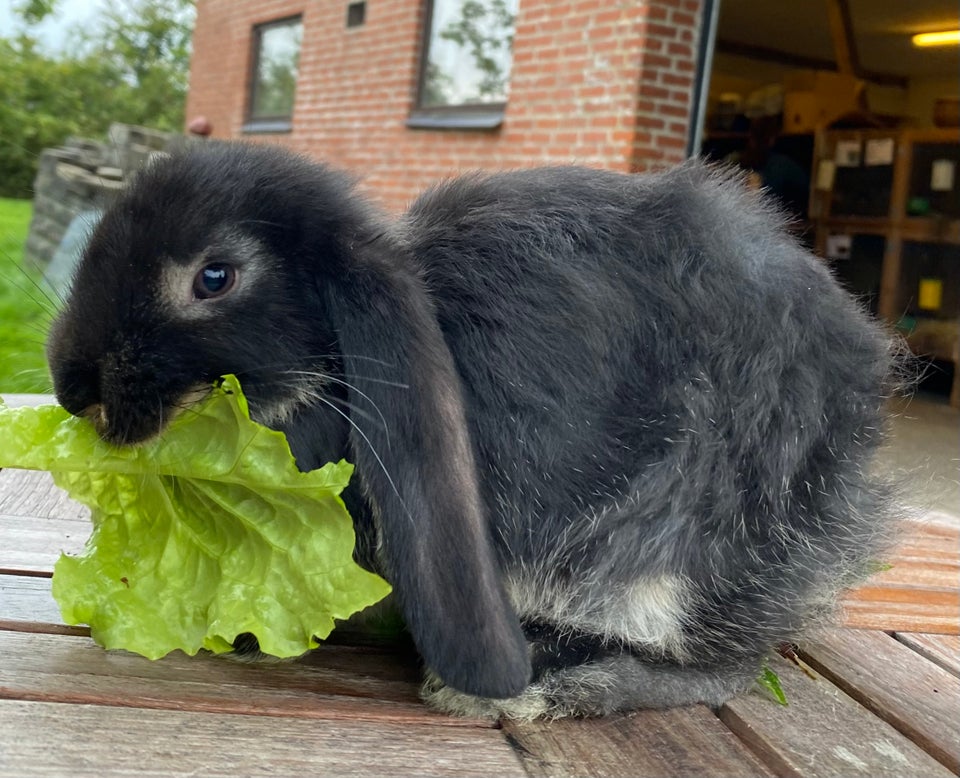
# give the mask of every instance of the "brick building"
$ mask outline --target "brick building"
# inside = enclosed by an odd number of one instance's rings
[[[357,172],[389,208],[400,209],[432,181],[464,169],[525,167],[537,164],[573,162],[630,172],[679,161],[686,156],[694,99],[700,21],[705,0],[473,0],[369,0],[362,2],[319,0],[198,0],[187,117],[206,116],[216,137],[279,142]]]

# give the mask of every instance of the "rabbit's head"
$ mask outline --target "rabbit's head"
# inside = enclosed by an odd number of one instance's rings
[[[502,698],[521,691],[529,679],[530,665],[520,625],[510,606],[501,582],[479,495],[473,449],[464,418],[460,382],[416,265],[387,225],[356,193],[347,177],[277,148],[236,144],[208,144],[154,162],[135,179],[103,217],[76,272],[69,299],[49,334],[48,355],[58,400],[72,413],[90,416],[104,440],[131,445],[157,434],[179,409],[197,400],[218,376],[232,372],[240,378],[254,418],[286,432],[302,469],[345,456],[356,464],[358,485],[379,534],[382,562],[424,659],[448,684],[474,694]]]

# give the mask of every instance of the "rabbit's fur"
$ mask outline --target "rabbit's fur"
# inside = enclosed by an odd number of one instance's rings
[[[210,143],[154,163],[135,180],[100,223],[76,275],[71,297],[52,331],[48,350],[58,398],[72,412],[90,414],[107,440],[131,444],[157,433],[174,410],[223,373],[239,375],[255,417],[284,431],[303,470],[343,457],[357,464],[355,480],[344,494],[358,529],[358,558],[388,577],[429,672],[424,694],[438,707],[462,713],[553,716],[723,701],[751,684],[766,654],[827,610],[835,593],[880,554],[894,514],[887,486],[870,473],[870,460],[881,440],[892,361],[891,340],[785,230],[779,213],[735,178],[692,162],[664,174],[639,176],[569,167],[464,176],[434,187],[394,222],[373,211],[342,174],[277,148]],[[237,268],[236,287],[219,299],[194,299],[193,278],[209,262]]]

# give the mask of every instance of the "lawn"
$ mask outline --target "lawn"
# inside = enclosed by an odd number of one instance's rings
[[[0,198],[0,392],[48,392],[51,386],[43,351],[43,343],[53,307],[51,293],[42,287],[39,274],[27,271],[22,265],[22,254],[32,210],[30,201]]]

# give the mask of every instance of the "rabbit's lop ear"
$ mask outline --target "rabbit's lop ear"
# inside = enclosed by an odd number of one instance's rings
[[[355,259],[328,288],[327,308],[337,331],[351,406],[369,411],[351,432],[353,453],[362,490],[372,507],[382,544],[380,552],[410,630],[424,660],[449,686],[474,695],[499,698],[516,695],[530,683],[531,665],[521,626],[506,594],[484,516],[471,441],[466,425],[460,380],[425,287],[415,271],[385,259],[368,244],[364,257]]]

